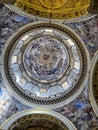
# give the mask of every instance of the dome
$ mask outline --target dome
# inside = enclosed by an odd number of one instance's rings
[[[88,13],[89,8],[90,4],[90,0],[15,0],[13,3],[13,5],[6,5],[10,8],[16,12],[23,14],[27,16],[31,16],[29,17],[36,16],[41,18],[52,19],[63,19],[76,18],[84,15]]]
[[[98,130],[98,61],[98,15],[96,14],[98,10],[98,5],[96,0],[0,0],[0,129],[15,130],[83,130],[87,130],[89,129],[94,130]]]
[[[48,110],[34,109],[36,110],[28,110],[22,111],[9,118],[1,127],[1,129],[14,130],[57,130],[55,129],[60,130],[77,130],[73,124],[66,118],[60,114],[57,113],[52,111]]]
[[[12,95],[19,100],[20,100],[24,103],[28,103],[30,106],[37,105],[43,107],[53,108],[62,106],[69,103],[80,94],[87,80],[86,75],[87,77],[88,71],[88,65],[89,61],[88,54],[83,44],[82,43],[83,41],[74,32],[69,29],[71,28],[64,27],[58,24],[40,23],[36,24],[29,24],[25,26],[22,28],[10,38],[6,47],[4,51],[3,60],[3,61],[5,65],[2,69],[3,78],[6,83],[8,86],[7,87],[10,92],[10,88],[13,92]]]

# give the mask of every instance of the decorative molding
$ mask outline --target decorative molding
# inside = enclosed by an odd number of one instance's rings
[[[56,112],[48,110],[36,109],[33,110],[31,109],[29,110],[25,110],[18,113],[7,119],[4,123],[0,128],[3,130],[4,129],[9,130],[13,130],[11,129],[15,130],[22,129],[22,127],[27,130],[28,128],[41,127],[41,130],[45,130],[42,128],[47,128],[48,126],[48,129],[47,130],[53,129],[57,130],[55,129],[62,130],[77,130],[76,128],[67,118]],[[39,128],[38,130],[40,130]]]
[[[89,81],[90,85],[89,90],[89,96],[91,103],[92,106],[95,112],[95,113],[97,116],[98,118],[98,51],[97,51],[92,61],[90,72],[90,77]]]

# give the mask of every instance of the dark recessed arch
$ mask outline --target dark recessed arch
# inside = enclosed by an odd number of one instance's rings
[[[91,0],[90,4],[90,8],[89,12],[91,13],[98,14],[98,0]]]

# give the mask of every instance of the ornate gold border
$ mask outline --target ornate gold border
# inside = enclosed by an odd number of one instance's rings
[[[88,13],[88,9],[90,5],[90,0],[86,0],[83,4],[82,0],[77,1],[69,0],[63,2],[67,3],[62,6],[64,7],[61,7],[61,3],[60,5],[59,1],[53,1],[52,4],[54,4],[54,6],[52,5],[51,7],[50,3],[51,2],[46,2],[46,5],[44,2],[46,1],[43,2],[43,0],[40,1],[42,2],[37,1],[39,0],[34,0],[32,4],[32,2],[28,2],[27,0],[16,0],[12,2],[14,3],[13,4],[19,9],[24,11],[23,12],[27,13],[27,15],[29,14],[44,18],[53,19],[66,19],[79,17],[84,15]],[[55,8],[58,3],[59,7],[60,8],[53,10],[55,9],[51,9],[54,8]],[[50,4],[51,8],[49,9],[50,8],[48,8]],[[46,6],[47,4],[48,6],[48,7]],[[55,4],[53,3],[55,2]]]
[[[37,21],[41,20],[42,21],[47,21],[47,22],[51,20],[48,18],[44,18],[29,14],[21,10],[17,7],[15,5],[5,4],[6,7],[11,10],[20,15],[28,18],[37,20]],[[90,19],[98,15],[94,14],[91,14],[89,13],[87,14],[86,14],[82,16],[77,18],[63,19],[51,19],[52,22],[62,22],[66,23],[79,22]]]

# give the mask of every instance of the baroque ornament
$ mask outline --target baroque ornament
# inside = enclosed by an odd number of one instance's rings
[[[39,23],[37,24],[29,24],[25,26],[20,29],[11,37],[6,45],[4,52],[3,59],[4,66],[2,68],[2,73],[8,89],[16,98],[24,103],[29,103],[27,104],[31,106],[36,105],[34,106],[39,105],[42,107],[49,107],[53,108],[62,106],[65,104],[67,104],[77,97],[83,89],[85,85],[86,77],[88,70],[88,54],[80,38],[73,32],[68,28],[62,25],[53,24],[45,23]]]
[[[79,17],[84,15],[88,13],[88,9],[90,5],[90,0],[32,0],[34,1],[30,0],[9,0],[14,3],[12,4],[14,5],[10,4],[12,5],[7,5],[8,7],[16,12],[21,13],[23,16],[23,14],[29,17],[35,16],[43,18],[54,19],[66,19]]]
[[[50,8],[55,9],[60,8],[69,0],[39,0],[42,5],[47,8],[49,8],[52,9]]]

